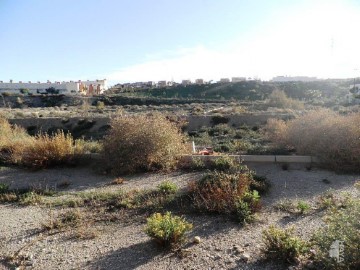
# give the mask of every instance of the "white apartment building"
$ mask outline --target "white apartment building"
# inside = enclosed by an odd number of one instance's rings
[[[307,82],[319,80],[315,77],[299,76],[276,76],[278,77],[273,77],[271,81],[276,82],[294,82],[298,81]]]
[[[5,92],[10,93],[21,93],[22,90],[26,90],[32,94],[37,94],[46,93],[46,89],[53,88],[58,91],[59,94],[72,95],[96,95],[101,94],[107,89],[107,85],[106,78],[102,80],[98,80],[92,81],[89,80],[85,81],[74,81],[64,82],[66,81],[58,82],[52,82],[48,81],[45,83],[39,82],[39,81],[35,83],[30,81],[26,82],[18,81],[20,82],[13,82],[11,79],[10,82],[6,82],[0,81],[0,94]]]
[[[188,80],[182,80],[181,84],[184,86],[191,85],[192,84],[191,80],[190,80],[186,79]]]
[[[221,78],[219,82],[220,83],[229,83],[230,81],[230,79],[228,78]]]
[[[246,81],[246,77],[232,77],[231,81],[234,82],[239,82]]]

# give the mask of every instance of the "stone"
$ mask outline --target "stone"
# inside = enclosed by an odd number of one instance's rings
[[[250,259],[250,255],[247,253],[243,253],[241,256],[241,260],[246,261],[244,262],[248,262]]]
[[[201,238],[199,236],[195,236],[193,240],[194,243],[199,244],[201,242]]]
[[[230,258],[226,260],[225,263],[228,264],[234,263],[234,260]]]
[[[243,253],[244,251],[245,250],[241,247],[237,245],[234,245],[233,247],[234,253],[238,255],[239,254]]]

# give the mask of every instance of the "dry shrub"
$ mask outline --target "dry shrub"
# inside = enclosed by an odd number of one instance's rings
[[[113,119],[111,123],[112,128],[110,130],[104,141],[104,149],[103,154],[106,165],[114,174],[118,174],[131,173],[139,171],[165,170],[173,168],[176,164],[179,156],[185,152],[184,138],[175,124],[170,122],[164,117],[158,114],[149,116],[143,115],[120,117]]]
[[[16,155],[20,157],[20,163],[25,166],[34,169],[38,169],[45,168],[58,165],[67,164],[73,164],[78,156],[83,153],[82,144],[76,144],[71,134],[66,134],[62,131],[56,133],[52,136],[45,134],[37,135],[31,144],[26,145],[22,151],[22,152]]]
[[[26,145],[33,142],[34,138],[27,134],[26,130],[20,127],[16,126],[12,126],[5,118],[0,116],[0,160],[7,162],[15,163],[19,158],[18,154],[20,154]]]
[[[272,107],[284,108],[299,109],[299,110],[304,109],[304,105],[301,101],[297,100],[287,97],[287,96],[284,91],[278,90],[274,90],[269,96],[268,104]]]
[[[277,144],[281,146],[285,145],[289,147],[295,148],[298,154],[310,155],[319,157],[322,163],[327,166],[336,170],[347,171],[360,171],[360,113],[356,113],[345,115],[340,115],[328,109],[319,109],[321,110],[311,111],[297,118],[284,123],[280,121],[272,121],[268,123],[267,130],[270,138]]]
[[[228,214],[236,212],[236,203],[239,199],[243,198],[246,192],[248,192],[251,180],[251,174],[239,172],[235,173],[227,173],[214,171],[205,176],[199,181],[190,182],[188,186],[190,195],[193,199],[194,207],[200,210],[225,214]]]

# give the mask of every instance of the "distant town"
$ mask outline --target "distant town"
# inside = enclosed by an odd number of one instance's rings
[[[39,82],[41,81],[34,82],[30,81],[26,82],[21,81],[17,82],[11,80],[8,82],[0,81],[0,94],[29,94],[33,95],[40,94],[51,94],[74,95],[92,96],[104,94],[104,91],[109,89],[106,79],[98,79],[94,80],[88,80],[84,81],[80,80],[76,81],[58,81],[52,82],[48,80],[47,82]],[[193,80],[185,79],[180,82],[162,80],[155,82],[155,81],[120,83],[114,85],[110,88],[120,91],[131,91],[139,89],[147,89],[171,87],[182,86],[184,87],[192,85],[221,84],[245,82],[260,81],[259,79],[248,77],[233,77],[229,78],[222,78],[218,81],[211,80],[207,81],[201,78]],[[301,76],[276,76],[271,79],[270,82],[309,82],[318,81],[322,80],[315,77]],[[356,92],[360,91],[360,84],[359,84],[349,86],[353,87]]]

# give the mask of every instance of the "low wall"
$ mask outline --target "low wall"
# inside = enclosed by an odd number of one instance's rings
[[[311,163],[317,163],[318,159],[315,157],[310,156],[280,155],[230,155],[228,156],[239,161],[248,162],[252,162],[275,163],[306,163],[304,164]],[[224,156],[218,155],[184,155],[183,158],[190,161],[193,157],[200,158],[206,160],[212,160],[223,157]]]

